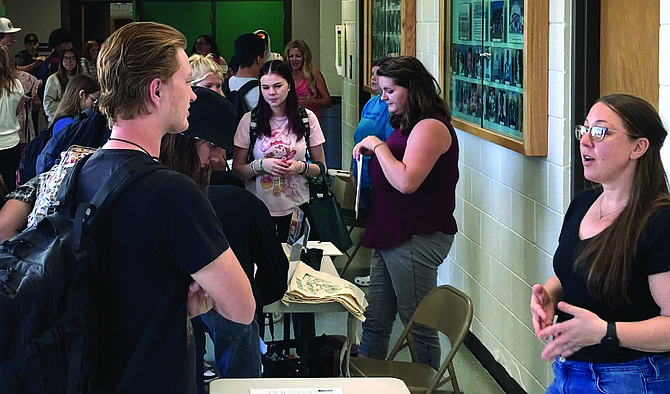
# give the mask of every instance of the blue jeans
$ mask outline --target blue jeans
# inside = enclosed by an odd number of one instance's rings
[[[201,316],[203,321],[207,326],[214,345],[217,368],[221,377],[226,378],[250,378],[261,377],[261,361],[259,328],[256,318],[248,325],[233,322],[223,317],[215,311],[211,311]]]
[[[648,394],[665,393],[670,393],[670,357],[659,355],[637,359],[633,361],[621,363],[592,363],[566,360],[562,358],[557,358],[552,365],[555,378],[547,390],[547,394],[587,393],[644,393]]]
[[[429,235],[416,235],[409,240],[391,249],[374,251],[371,259],[370,284],[368,291],[369,304],[365,313],[366,320],[363,324],[363,333],[358,353],[371,358],[384,359],[388,356],[389,343],[396,315],[399,314],[402,323],[406,325],[425,296],[437,286],[437,269],[446,257],[452,244],[454,236],[437,232]],[[423,327],[415,326],[412,331],[418,361],[438,369],[440,362],[440,347],[437,332]]]

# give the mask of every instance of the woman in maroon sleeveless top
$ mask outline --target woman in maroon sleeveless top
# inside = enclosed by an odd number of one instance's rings
[[[404,325],[408,322],[418,305],[429,292],[436,287],[438,267],[448,255],[457,228],[453,213],[455,205],[455,188],[458,178],[458,146],[457,137],[450,122],[451,116],[447,105],[439,96],[439,88],[434,78],[417,59],[410,57],[397,57],[382,62],[377,72],[383,99],[388,105],[394,130],[384,143],[375,136],[368,136],[355,146],[353,152],[354,157],[361,155],[372,156],[369,165],[369,172],[372,182],[372,209],[368,216],[364,245],[374,250],[371,260],[371,275],[368,299],[370,304],[366,312],[359,355],[382,359],[386,357],[394,320],[398,313]],[[418,327],[412,332],[419,361],[437,368],[440,362],[440,350],[437,332]]]

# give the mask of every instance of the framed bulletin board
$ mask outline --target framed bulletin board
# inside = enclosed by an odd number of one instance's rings
[[[452,109],[453,123],[455,127],[529,156],[545,156],[547,152],[548,98],[548,52],[549,0],[446,0],[442,3],[440,28],[442,45],[441,68],[444,72],[443,92]]]
[[[414,56],[416,51],[416,0],[365,0],[364,7],[364,25],[363,76],[363,85],[366,90],[371,93],[370,81],[371,65],[377,59],[387,56],[409,55]]]

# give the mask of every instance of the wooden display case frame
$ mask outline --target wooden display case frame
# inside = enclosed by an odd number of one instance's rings
[[[416,52],[416,0],[401,0],[401,41],[400,54],[403,55],[415,56]],[[363,82],[363,87],[368,93],[375,94],[371,88],[370,84],[372,63],[373,62],[372,55],[372,0],[365,0],[364,5],[363,25],[364,31],[363,60],[362,66]]]
[[[548,64],[549,50],[549,0],[524,0],[524,38],[523,61],[524,66],[523,83],[523,136],[522,140],[488,129],[474,123],[462,119],[452,118],[452,123],[454,127],[527,156],[547,156],[548,104],[548,78],[549,68]],[[440,3],[440,68],[442,75],[443,98],[449,102],[449,95],[451,91],[452,74],[451,69],[451,42],[452,0],[445,0]]]

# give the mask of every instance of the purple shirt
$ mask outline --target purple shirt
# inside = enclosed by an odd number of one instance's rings
[[[394,247],[408,240],[414,235],[429,234],[439,231],[448,234],[456,234],[457,227],[453,212],[455,208],[455,187],[459,177],[458,166],[458,143],[456,134],[449,121],[437,115],[429,117],[442,121],[448,128],[452,141],[448,150],[439,157],[424,181],[414,193],[403,194],[392,186],[387,180],[375,155],[369,162],[369,171],[372,182],[372,196],[373,208],[368,217],[366,226],[364,247],[382,250]],[[403,159],[409,135],[403,135],[396,128],[385,142],[395,158],[400,161]]]

